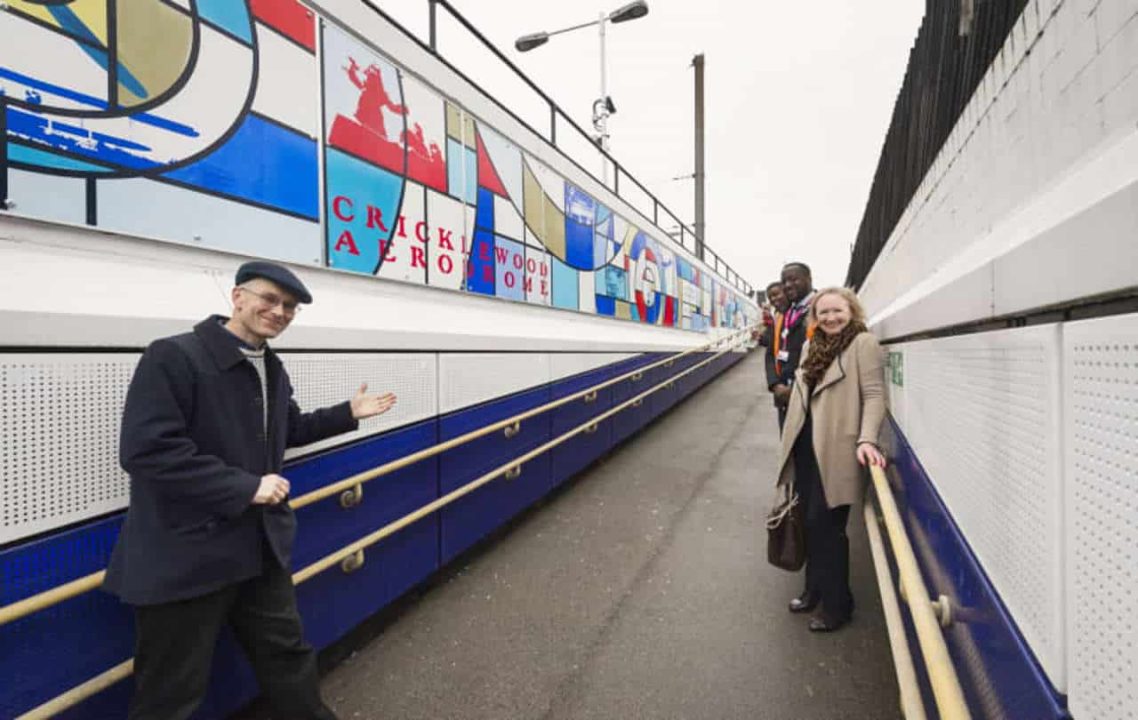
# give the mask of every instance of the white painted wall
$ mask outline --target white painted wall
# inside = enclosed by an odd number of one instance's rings
[[[1138,285],[1138,3],[1134,0],[1031,0],[967,106],[860,290],[877,333],[890,337],[1033,309]]]

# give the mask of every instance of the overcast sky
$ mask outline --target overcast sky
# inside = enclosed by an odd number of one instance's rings
[[[618,110],[609,122],[613,155],[689,225],[694,221],[693,181],[671,179],[693,173],[693,55],[703,52],[706,59],[706,242],[745,278],[759,288],[775,278],[785,261],[802,260],[813,266],[816,286],[842,283],[907,58],[924,13],[920,0],[875,0],[869,4],[842,0],[784,1],[752,0],[648,0],[650,13],[642,19],[608,27],[608,91]],[[594,27],[552,38],[548,44],[522,55],[512,45],[519,35],[587,22],[622,5],[622,0],[451,0],[462,13],[587,129],[600,82],[598,35]],[[450,24],[440,24],[439,46],[445,57],[507,100],[508,105],[539,128],[548,127],[547,116],[517,82],[497,72],[488,56],[475,50]],[[410,29],[425,36],[427,2],[403,0],[381,6]]]

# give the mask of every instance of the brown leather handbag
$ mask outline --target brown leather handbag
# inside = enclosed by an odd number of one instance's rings
[[[779,487],[783,489],[781,501],[769,512],[766,522],[768,534],[768,563],[791,572],[799,571],[805,563],[806,555],[804,521],[798,495],[787,483]]]

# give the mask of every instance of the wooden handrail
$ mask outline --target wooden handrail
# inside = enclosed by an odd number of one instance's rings
[[[877,466],[870,466],[871,476],[895,558],[903,597],[907,600],[940,718],[944,720],[970,720],[970,714],[951,657],[948,652],[940,624],[920,573],[912,547],[905,530],[884,470]]]

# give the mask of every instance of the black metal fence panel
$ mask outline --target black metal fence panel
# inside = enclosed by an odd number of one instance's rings
[[[920,185],[987,70],[997,55],[1029,0],[926,0],[925,16],[910,54],[906,73],[897,98],[847,272],[846,285],[856,288],[860,287]]]

